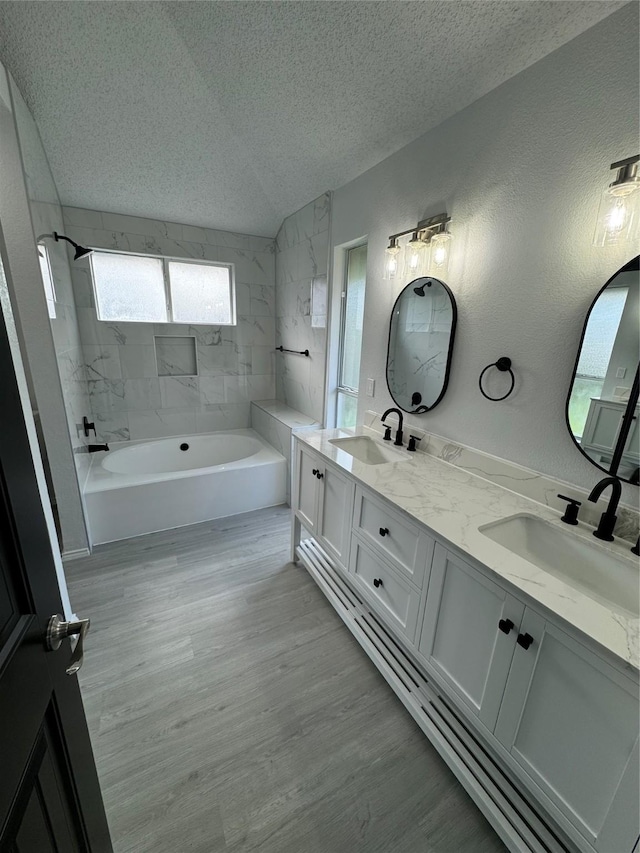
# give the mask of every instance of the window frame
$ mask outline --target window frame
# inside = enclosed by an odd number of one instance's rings
[[[46,299],[48,314],[50,320],[57,319],[57,312],[56,308],[57,302],[57,297],[55,287],[55,283],[52,272],[50,255],[47,245],[40,241],[37,245],[38,257],[40,268],[41,277],[43,281],[43,289]],[[47,290],[47,283],[44,279],[42,271],[42,264],[40,260],[41,256],[44,260],[48,271],[48,280],[51,290],[51,297],[49,297]],[[40,253],[42,249],[43,254]]]
[[[98,322],[122,323],[143,323],[169,325],[237,326],[237,318],[235,265],[231,263],[148,253],[131,252],[90,246],[92,253],[89,257],[92,287],[94,299],[96,318]],[[140,258],[154,258],[162,261],[163,282],[167,315],[167,320],[146,320],[102,319],[99,315],[99,305],[96,278],[93,265],[93,254],[108,254]],[[229,272],[229,283],[231,315],[231,321],[227,323],[200,321],[174,321],[173,316],[173,306],[169,268],[169,262],[220,268],[226,268]]]
[[[338,344],[337,377],[335,392],[335,423],[337,427],[340,410],[340,396],[349,397],[357,401],[359,394],[359,388],[354,388],[342,384],[345,346],[345,335],[347,308],[347,298],[349,274],[349,266],[350,252],[365,247],[368,255],[368,242],[364,240],[344,248],[344,267],[342,277],[339,334]],[[366,265],[365,267],[365,300],[366,298]]]

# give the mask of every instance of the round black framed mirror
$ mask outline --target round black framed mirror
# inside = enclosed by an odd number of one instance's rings
[[[432,277],[421,277],[410,282],[401,292],[395,302],[391,313],[386,370],[387,386],[394,401],[403,411],[418,414],[430,411],[440,402],[447,388],[457,319],[457,308],[452,292],[444,282]]]
[[[596,296],[587,314],[566,405],[566,419],[570,434],[580,451],[599,469],[624,481],[638,485],[640,480],[640,440],[638,394],[640,348],[640,255],[622,267],[610,278]]]

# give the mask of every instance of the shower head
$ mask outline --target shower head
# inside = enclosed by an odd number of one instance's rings
[[[430,288],[432,283],[431,279],[424,279],[421,285],[413,288],[415,294],[421,297],[425,297],[425,286]]]
[[[54,232],[53,231],[53,236],[56,242],[64,240],[70,243],[75,248],[74,260],[78,260],[91,254],[94,250],[82,246],[64,235]]]

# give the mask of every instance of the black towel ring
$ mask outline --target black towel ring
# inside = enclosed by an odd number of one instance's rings
[[[479,387],[481,392],[485,398],[491,401],[501,401],[507,398],[513,392],[515,385],[515,377],[511,367],[511,359],[507,357],[501,357],[494,363],[489,365],[482,370],[479,379]],[[504,372],[508,371],[511,377],[511,384],[507,393],[500,397],[491,397],[485,392],[482,386],[482,382],[484,375],[491,367],[496,367],[499,371]]]

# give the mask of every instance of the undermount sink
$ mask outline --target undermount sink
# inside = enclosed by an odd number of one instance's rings
[[[344,438],[330,439],[329,443],[364,463],[370,465],[377,465],[392,462],[406,461],[409,457],[403,452],[398,451],[380,444],[367,436],[353,436]]]
[[[507,549],[593,598],[624,612],[639,616],[640,573],[637,561],[620,557],[607,551],[596,543],[592,543],[536,517],[522,514],[514,516],[479,528],[481,533]]]

